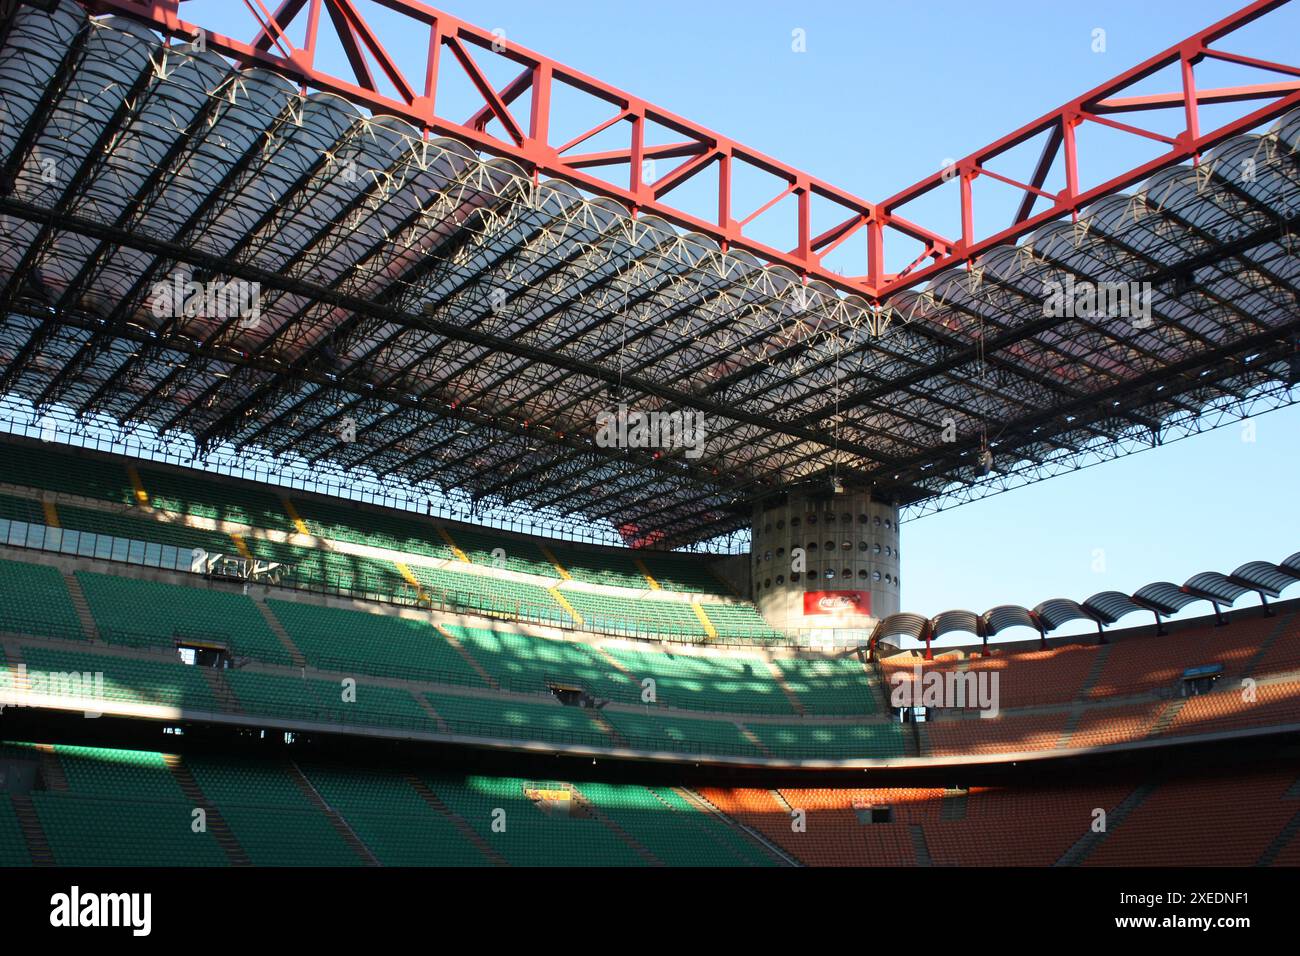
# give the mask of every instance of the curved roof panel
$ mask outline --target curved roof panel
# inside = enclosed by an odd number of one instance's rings
[[[1076,602],[1063,598],[1053,598],[1042,602],[1033,609],[1033,613],[1043,623],[1045,631],[1049,632],[1072,620],[1083,619],[1089,619],[1096,620],[1095,616],[1087,611]]]
[[[1251,589],[1233,581],[1221,573],[1208,571],[1194,575],[1184,583],[1183,588],[1186,592],[1223,604],[1230,605]]]
[[[983,616],[986,631],[991,637],[1011,627],[1020,626],[1038,629],[1038,624],[1033,613],[1026,608],[1016,605],[1001,605],[987,611]]]
[[[1095,594],[1087,599],[1082,606],[1084,612],[1105,624],[1112,624],[1128,614],[1143,609],[1143,606],[1135,602],[1130,596],[1117,591],[1106,591]]]
[[[1277,597],[1284,588],[1295,582],[1297,578],[1276,565],[1262,561],[1254,561],[1242,565],[1233,571],[1229,577],[1233,581],[1250,587],[1271,597]]]
[[[1172,614],[1184,607],[1203,598],[1188,593],[1180,587],[1170,582],[1154,582],[1143,587],[1133,594],[1133,600],[1143,606],[1150,607],[1164,614]]]
[[[1240,136],[1208,154],[1200,167],[1166,169],[1133,192],[1095,202],[1078,221],[1045,224],[1018,245],[989,250],[975,268],[945,270],[926,287],[870,303],[652,217],[636,219],[612,199],[592,199],[451,139],[428,139],[403,121],[365,113],[339,95],[301,92],[279,76],[171,45],[130,20],[89,19],[79,5],[63,0],[49,14],[21,4],[0,51],[0,89],[9,121],[0,128],[0,170],[14,187],[0,198],[0,394],[192,437],[202,454],[217,447],[465,494],[485,508],[518,504],[670,547],[708,540],[749,525],[754,503],[783,488],[819,485],[831,471],[917,512],[1002,490],[1291,401],[1285,363],[1300,325],[1293,301],[1300,270],[1277,231],[1300,203],[1300,177],[1289,157],[1300,123],[1289,115],[1261,136]],[[623,405],[639,412],[697,416],[696,440],[647,449],[603,442],[598,417]],[[1045,317],[1046,290],[1063,284],[1153,284],[1149,322],[1115,309]],[[172,313],[158,291],[179,280],[256,288],[258,314]],[[1248,152],[1257,157],[1256,182],[1243,186],[1213,172]],[[984,433],[996,434],[991,474],[975,460]]]
[[[874,637],[878,639],[901,636],[909,637],[918,640],[924,639],[930,625],[929,619],[917,614],[901,612],[889,616],[881,620],[876,630]]]
[[[973,612],[966,610],[949,610],[937,615],[932,621],[932,635],[936,638],[952,632],[964,632],[978,636],[982,633],[980,616]]]

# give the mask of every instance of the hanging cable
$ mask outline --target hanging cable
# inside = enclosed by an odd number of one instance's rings
[[[993,458],[988,439],[987,417],[981,407],[980,422],[980,447],[977,457],[977,471],[982,477],[991,473],[993,469]],[[977,316],[977,364],[979,384],[982,392],[987,393],[984,333],[982,314]]]
[[[832,464],[831,489],[833,494],[839,494],[843,492],[843,485],[838,473],[839,459],[840,431],[842,426],[841,417],[841,366],[842,342],[840,330],[837,326],[835,330],[834,393],[834,423],[832,431]]]
[[[627,314],[629,295],[629,282],[634,260],[629,249],[628,269],[624,275],[623,303],[620,313],[621,336],[618,360],[618,382],[616,388],[616,400],[622,402],[623,396],[624,356],[626,347],[627,331]]]

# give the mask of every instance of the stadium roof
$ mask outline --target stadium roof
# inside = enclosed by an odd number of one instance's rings
[[[679,547],[747,526],[754,502],[801,485],[821,488],[831,470],[917,512],[991,493],[1292,402],[1300,370],[1300,261],[1291,245],[1300,205],[1300,113],[1283,114],[1265,134],[1222,137],[1196,164],[1165,167],[1134,192],[1097,199],[1073,222],[1020,216],[1019,244],[991,247],[934,273],[925,289],[845,288],[662,217],[527,168],[473,140],[434,136],[398,116],[373,114],[334,92],[307,92],[285,72],[163,42],[146,22],[98,17],[65,0],[47,14],[22,5],[0,47],[0,220],[0,392],[193,436],[201,450],[224,445],[470,493],[488,503],[518,503],[614,524],[629,542]],[[600,446],[597,416],[621,403],[640,411],[691,411],[705,416],[703,453]],[[203,283],[258,283],[260,315],[175,313],[165,302],[178,277]],[[1047,314],[1051,283],[1152,289],[1124,315]],[[1295,81],[1273,91],[1272,117],[1300,96]],[[937,263],[955,247],[935,242],[929,247]]]

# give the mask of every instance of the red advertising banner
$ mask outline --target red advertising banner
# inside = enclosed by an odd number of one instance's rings
[[[871,615],[871,602],[869,592],[858,590],[844,590],[842,591],[809,591],[804,593],[804,615]]]

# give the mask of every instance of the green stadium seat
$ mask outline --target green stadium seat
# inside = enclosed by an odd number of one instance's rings
[[[272,675],[238,670],[227,670],[223,675],[246,712],[252,715],[362,726],[393,727],[432,732],[437,729],[429,715],[407,691],[356,679],[356,701],[345,701],[342,681]]]
[[[904,726],[898,723],[838,724],[810,722],[796,725],[766,723],[751,721],[745,725],[774,757],[817,759],[891,758],[905,756]]]
[[[250,598],[231,591],[183,586],[119,576],[79,571],[75,575],[82,588],[101,635],[106,642],[133,646],[148,645],[172,647],[177,639],[214,641],[225,644],[235,656],[247,656],[272,663],[291,664],[291,658]]]
[[[701,606],[713,625],[720,639],[737,638],[749,640],[778,641],[786,640],[783,633],[769,626],[753,604],[702,602]]]
[[[734,713],[791,714],[795,711],[763,659],[755,657],[714,657],[612,648],[609,653],[639,680],[654,678],[656,702],[662,706],[684,709],[725,711]]]
[[[0,791],[0,867],[23,867],[33,865],[18,817],[8,793]]]
[[[785,681],[809,713],[820,715],[870,715],[879,711],[881,698],[877,680],[855,657],[846,658],[800,659],[787,658],[774,660]]]
[[[632,749],[723,756],[761,756],[759,750],[745,738],[736,724],[728,720],[706,720],[650,711],[638,714],[607,708],[602,712],[602,717],[616,729]]]
[[[454,554],[429,521],[421,516],[386,513],[345,504],[333,504],[319,500],[295,497],[291,499],[310,532],[317,537],[443,559],[452,559]]]
[[[463,866],[488,864],[488,859],[449,819],[425,802],[408,782],[396,773],[357,768],[312,767],[303,769],[325,801],[345,818],[359,837],[385,866]]]
[[[6,560],[0,560],[0,629],[12,633],[73,639],[86,639],[61,572],[57,568]]]
[[[558,571],[544,556],[535,542],[521,538],[495,535],[487,531],[458,527],[449,530],[456,544],[472,563],[554,579],[560,576]],[[495,553],[499,548],[502,553],[499,560]]]
[[[626,832],[630,833],[657,859],[670,866],[751,866],[772,865],[775,861],[751,842],[747,844],[734,837],[732,829],[719,823],[711,815],[692,808],[676,795],[672,801],[660,789],[628,784],[585,782],[578,785],[581,794]]]
[[[429,622],[395,616],[270,599],[267,604],[311,665],[324,669],[464,685],[484,686],[481,678]]]
[[[574,641],[554,640],[504,631],[446,624],[447,631],[457,638],[472,656],[503,688],[524,692],[542,692],[555,683],[580,687],[595,697],[636,703],[640,690],[593,647]]]
[[[217,807],[233,835],[255,866],[353,866],[363,862],[333,827],[326,816],[297,786],[284,765],[256,758],[186,757],[185,763],[205,797]]]
[[[196,474],[188,474],[141,465],[138,470],[145,490],[153,507],[161,510],[253,527],[283,531],[295,530],[279,498],[274,492],[254,487],[242,482],[222,482]]]
[[[444,803],[458,813],[499,853],[511,864],[525,866],[640,866],[644,861],[631,847],[597,819],[578,815],[549,814],[525,794],[528,781],[516,778],[467,777],[436,776],[424,779]],[[493,832],[493,819],[503,820],[504,832]]]
[[[52,445],[47,447],[7,443],[0,457],[0,482],[126,504],[135,503],[134,492],[123,462],[104,460],[77,454],[71,449]]]
[[[178,565],[188,570],[191,552],[197,548],[213,554],[238,555],[234,541],[227,534],[195,528],[175,522],[155,520],[139,513],[117,513],[63,504],[58,507],[60,522],[65,531],[72,530],[170,546],[181,552],[182,563]],[[155,560],[134,562],[156,564]]]
[[[22,656],[31,672],[39,671],[48,674],[102,674],[104,700],[172,707],[203,711],[217,711],[221,709],[210,687],[196,668],[178,662],[150,661],[120,656],[25,645]]]
[[[636,565],[632,552],[600,551],[575,548],[556,543],[549,546],[561,564],[570,574],[574,580],[597,584],[629,588],[650,589],[649,581]]]
[[[182,861],[187,866],[221,866],[227,863],[226,857],[210,831],[195,833],[191,828],[193,806],[182,800],[157,803],[137,799],[129,789],[111,797],[89,798],[47,791],[34,791],[32,797],[40,822],[57,864],[63,866],[133,866],[172,867]]]
[[[444,693],[426,692],[425,696],[452,733],[467,736],[520,740],[543,740],[554,743],[608,747],[615,742],[593,719],[591,711],[584,708],[564,705],[555,700],[540,699],[536,702],[523,702],[504,697],[483,697],[461,696]]]
[[[192,807],[159,753],[59,745],[54,749],[69,786],[69,792],[32,791],[32,800],[57,864],[81,866],[170,866],[182,859],[186,865],[225,865],[226,858],[211,833],[192,831]]]
[[[588,627],[598,631],[626,634],[630,636],[654,634],[704,640],[709,635],[690,604],[676,601],[626,598],[604,593],[564,589],[561,593],[579,613]]]

